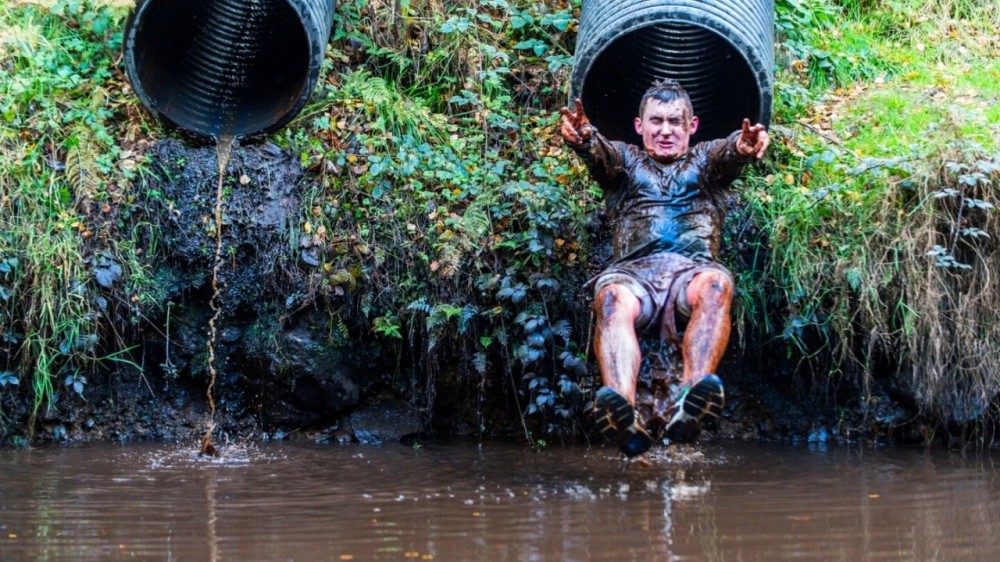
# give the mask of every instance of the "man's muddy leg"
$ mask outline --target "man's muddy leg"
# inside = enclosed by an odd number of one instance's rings
[[[634,406],[635,402],[636,385],[641,359],[641,351],[634,324],[641,311],[640,300],[622,285],[609,285],[598,292],[594,302],[596,318],[595,341],[595,351],[604,385],[613,389],[623,396]]]
[[[694,276],[687,287],[687,298],[692,311],[688,324],[685,330],[682,345],[683,369],[683,383],[687,384],[704,374],[715,373],[728,344],[731,327],[730,310],[733,292],[732,280],[725,274],[713,271],[705,271]]]
[[[653,440],[643,426],[635,410],[636,386],[641,357],[641,352],[634,325],[641,311],[640,300],[623,286],[611,285],[600,290],[595,300],[596,321],[595,348],[604,386],[595,395],[595,425],[600,432],[630,458],[643,454],[652,446]]]

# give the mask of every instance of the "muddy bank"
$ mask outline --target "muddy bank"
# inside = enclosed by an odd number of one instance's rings
[[[591,356],[579,380],[583,395],[564,402],[570,413],[559,423],[526,411],[529,388],[513,386],[511,373],[492,373],[478,383],[459,367],[464,357],[433,357],[433,373],[413,336],[390,345],[374,337],[358,297],[349,288],[331,287],[325,265],[330,243],[303,229],[318,184],[293,157],[270,143],[250,143],[234,148],[223,185],[218,307],[214,346],[218,376],[215,387],[217,443],[250,439],[311,439],[326,442],[388,442],[439,435],[497,436],[570,441],[596,440],[586,401],[600,382]],[[153,227],[139,230],[157,292],[137,318],[131,359],[142,371],[124,367],[91,374],[84,394],[60,387],[52,404],[33,414],[25,396],[2,392],[6,443],[142,439],[196,442],[209,425],[207,352],[215,243],[216,156],[214,146],[191,146],[178,140],[164,140],[148,149],[153,165],[141,188],[143,221]],[[823,443],[840,442],[894,443],[927,440],[956,443],[971,427],[918,419],[913,402],[890,374],[876,379],[877,388],[861,388],[850,379],[805,375],[789,360],[785,344],[772,338],[731,344],[720,373],[725,381],[728,401],[721,424],[703,437]],[[652,353],[644,363],[642,409],[647,419],[676,378],[677,358],[656,362]],[[572,333],[587,336],[589,297],[581,291],[574,303],[583,321]],[[728,236],[748,229],[735,212]],[[607,252],[595,247],[591,267],[599,267]],[[738,245],[732,249],[736,267],[750,267],[741,261]]]

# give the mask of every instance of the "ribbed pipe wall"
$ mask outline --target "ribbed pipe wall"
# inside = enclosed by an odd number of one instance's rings
[[[606,137],[641,144],[632,124],[642,95],[655,80],[670,78],[678,80],[690,95],[701,124],[692,142],[725,136],[738,128],[744,117],[768,125],[771,114],[773,74],[773,0],[583,0],[571,87],[571,98],[581,98],[591,121]]]
[[[197,136],[216,138],[222,135],[245,136],[274,131],[287,123],[301,110],[316,84],[330,33],[336,0],[139,0],[126,26],[124,60],[129,79],[139,99],[156,116]]]

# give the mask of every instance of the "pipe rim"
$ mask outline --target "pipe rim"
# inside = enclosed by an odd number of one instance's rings
[[[234,135],[240,137],[262,136],[278,130],[287,124],[302,111],[318,82],[327,44],[332,31],[335,0],[323,0],[323,4],[329,11],[329,26],[317,20],[318,14],[308,9],[304,2],[297,0],[282,1],[294,14],[305,36],[307,67],[308,71],[299,90],[295,93],[295,102],[284,112],[275,112],[275,119],[265,120],[263,125],[244,130],[238,128]],[[203,139],[215,139],[219,134],[204,127],[205,123],[195,123],[196,119],[184,119],[155,103],[141,76],[136,59],[136,48],[141,25],[137,25],[156,2],[154,0],[138,0],[135,7],[126,20],[123,41],[123,60],[128,80],[143,106],[156,118],[195,137]],[[320,32],[321,37],[312,37],[308,32],[313,24]]]
[[[734,34],[740,36],[741,42],[734,42],[725,32],[734,30],[723,26],[712,18],[708,22],[715,25],[705,25],[704,21],[687,12],[672,12],[668,14],[641,14],[636,18],[618,26],[618,30],[613,34],[601,37],[601,43],[585,40],[584,49],[576,52],[573,70],[571,77],[568,101],[572,103],[573,99],[580,97],[585,89],[586,80],[594,64],[609,47],[626,36],[641,29],[662,24],[677,23],[706,30],[729,44],[743,59],[754,78],[760,92],[759,115],[758,121],[766,126],[770,123],[773,99],[773,78],[768,70],[773,68],[773,61],[767,61],[754,45],[744,40],[743,34]],[[773,29],[768,40],[773,42]],[[579,64],[582,59],[586,64]]]

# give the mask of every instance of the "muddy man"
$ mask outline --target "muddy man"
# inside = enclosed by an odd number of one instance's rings
[[[700,435],[702,418],[720,415],[724,404],[724,385],[715,372],[728,343],[731,328],[730,309],[734,286],[732,274],[717,261],[728,190],[748,162],[762,159],[770,141],[765,126],[744,119],[742,129],[725,138],[688,145],[699,124],[687,92],[674,80],[664,80],[653,85],[642,97],[634,124],[644,147],[606,139],[589,122],[579,99],[572,110],[563,107],[560,131],[567,145],[580,156],[604,194],[613,243],[614,263],[592,280],[596,318],[595,351],[604,386],[595,394],[595,411],[598,430],[630,457],[645,453],[653,442],[635,407],[636,389],[641,359],[638,334],[658,329],[660,338],[680,347],[683,361],[683,378],[664,431],[670,442],[692,442]],[[680,338],[677,324],[687,321]]]

